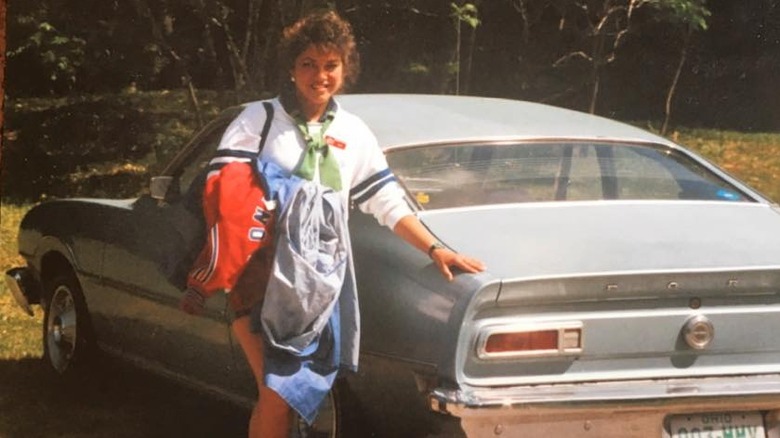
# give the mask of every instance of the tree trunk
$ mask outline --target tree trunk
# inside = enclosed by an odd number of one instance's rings
[[[524,0],[514,0],[512,4],[514,8],[521,16],[523,24],[522,36],[521,40],[524,44],[528,44],[530,37],[530,21],[527,7]]]
[[[593,51],[591,58],[592,65],[590,83],[591,81],[591,92],[589,108],[589,114],[595,114],[600,90],[600,83],[602,66],[604,65],[604,50],[605,38],[603,34],[599,33],[594,36]]]
[[[460,95],[460,82],[461,64],[460,60],[461,56],[461,34],[462,24],[460,19],[458,16],[456,24],[456,41],[454,57],[455,73],[455,95]]]
[[[594,65],[593,69],[592,78],[591,99],[590,97],[589,114],[595,114],[596,110],[599,93],[600,83],[600,74],[598,65]]]
[[[225,72],[223,66],[219,61],[217,53],[217,46],[214,38],[213,23],[204,0],[195,0],[193,4],[202,23],[204,30],[203,36],[206,55],[207,59],[214,69],[214,74],[216,84],[221,87],[226,85],[226,81]]]
[[[203,126],[204,122],[197,95],[189,70],[185,62],[168,42],[162,29],[161,24],[157,21],[151,8],[145,0],[134,0],[134,4],[139,18],[147,20],[154,39],[163,50],[172,60],[177,69],[184,87],[188,89],[191,104],[195,113],[197,122],[199,126]]]
[[[261,92],[266,92],[279,86],[273,87],[273,79],[277,76],[271,61],[275,57],[271,54],[276,47],[281,33],[280,11],[275,7],[275,3],[271,2],[262,2],[261,5],[260,15],[257,23],[258,28],[255,34],[256,43],[254,47],[252,58],[247,64],[250,66],[250,72],[253,81],[257,86],[257,90]],[[277,78],[277,80],[285,80],[286,76],[284,74],[281,78]]]
[[[672,103],[681,74],[685,63],[686,63],[691,37],[693,32],[693,28],[689,26],[685,35],[679,61],[671,84],[668,90],[665,103],[664,120],[660,132],[661,135],[666,135],[668,130],[671,114]]]
[[[476,38],[477,28],[475,27],[471,29],[467,54],[464,71],[463,80],[463,92],[469,95],[471,87],[470,86],[471,82],[473,61],[474,51],[476,44]]]
[[[253,84],[249,80],[249,76],[247,64],[241,49],[237,41],[229,22],[230,20],[228,9],[223,3],[218,1],[216,5],[218,9],[218,15],[215,15],[214,19],[217,25],[222,29],[225,39],[234,80],[234,88],[238,93],[248,88],[250,92],[254,90]]]

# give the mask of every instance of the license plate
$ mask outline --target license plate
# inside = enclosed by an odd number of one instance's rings
[[[681,415],[670,417],[670,433],[672,438],[766,438],[762,415],[758,412],[722,412],[720,413],[708,413]]]

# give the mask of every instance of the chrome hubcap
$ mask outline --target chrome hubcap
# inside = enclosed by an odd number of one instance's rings
[[[49,358],[54,369],[58,372],[62,373],[66,371],[73,357],[77,343],[77,314],[71,291],[65,286],[59,286],[53,294],[49,314],[47,318],[47,346]]]
[[[57,318],[52,328],[52,333],[54,341],[54,342],[58,344],[62,342],[62,329],[61,322],[59,318]]]

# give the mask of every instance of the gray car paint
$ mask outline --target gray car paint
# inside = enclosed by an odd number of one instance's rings
[[[479,257],[486,263],[491,273],[499,278],[515,279],[625,272],[649,272],[665,270],[735,269],[761,267],[780,268],[780,214],[764,204],[747,203],[669,201],[602,201],[511,205],[423,212],[419,217],[438,237],[459,251]]]

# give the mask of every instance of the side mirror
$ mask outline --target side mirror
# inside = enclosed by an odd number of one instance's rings
[[[173,176],[156,176],[151,178],[150,185],[150,194],[153,199],[163,201],[167,199],[168,192],[174,180]]]

